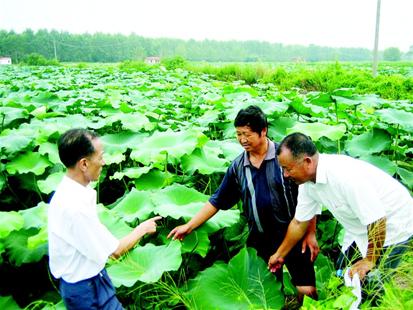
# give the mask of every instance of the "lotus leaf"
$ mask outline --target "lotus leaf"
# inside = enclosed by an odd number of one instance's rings
[[[148,283],[152,283],[158,281],[164,272],[177,270],[181,264],[182,260],[181,253],[181,246],[179,241],[171,241],[168,245],[156,246],[150,243],[143,246],[139,246],[128,253],[122,261],[114,263],[107,269],[111,279],[115,287],[123,286],[130,287],[134,285],[138,281]]]
[[[186,294],[189,300],[193,301],[193,308],[200,309],[218,309],[222,310],[243,309],[281,309],[284,305],[284,298],[281,288],[281,283],[277,281],[275,276],[268,271],[267,264],[261,258],[257,257],[255,249],[249,248],[244,248],[226,264],[219,262],[199,273],[196,278],[188,282],[188,290]]]

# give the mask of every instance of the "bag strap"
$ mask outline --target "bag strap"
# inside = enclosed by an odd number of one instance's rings
[[[245,169],[248,187],[251,195],[252,209],[255,222],[260,233],[264,232],[260,222],[257,209],[256,204],[255,190],[252,181],[252,177],[251,173],[250,168],[249,166],[246,166],[246,169]]]

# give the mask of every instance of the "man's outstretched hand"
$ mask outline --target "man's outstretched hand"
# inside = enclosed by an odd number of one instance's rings
[[[275,272],[280,269],[281,269],[284,263],[284,258],[280,257],[277,253],[274,253],[270,258],[268,262],[268,268],[271,272]]]
[[[185,224],[183,225],[178,226],[171,230],[167,237],[168,238],[172,237],[174,241],[175,240],[177,239],[181,241],[185,238],[185,236],[192,232],[188,224]]]

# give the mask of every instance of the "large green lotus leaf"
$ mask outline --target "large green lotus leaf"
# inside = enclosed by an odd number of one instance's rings
[[[180,266],[182,261],[181,252],[181,246],[179,241],[171,241],[168,245],[156,246],[150,243],[149,243],[142,247],[139,246],[133,250],[121,261],[112,265],[107,269],[111,279],[115,287],[123,286],[130,287],[134,285],[138,281],[148,283],[152,283],[158,281],[164,272],[171,271],[176,271]]]
[[[155,213],[165,217],[169,216],[176,219],[183,218],[187,221],[194,216],[204,205],[208,198],[209,197],[193,189],[177,184],[173,184],[173,185],[158,191],[152,195],[152,199],[155,205]],[[209,220],[206,222],[205,226],[209,233],[214,232],[222,228],[231,226],[239,220],[240,213],[239,210],[221,210]]]
[[[354,89],[352,88],[340,88],[332,91],[332,97],[334,96],[338,96],[350,98],[354,96]]]
[[[236,223],[240,220],[240,211],[237,209],[232,209],[228,210],[221,210],[205,223],[205,228],[208,232],[209,233],[213,233],[221,229],[226,227],[230,227]]]
[[[221,149],[224,156],[228,161],[232,161],[233,160],[244,151],[243,150],[242,146],[237,142],[239,141],[232,139],[228,139],[230,140],[220,140],[208,141],[208,143],[206,144],[213,146],[218,147]]]
[[[204,227],[200,227],[187,236],[185,238],[182,242],[182,250],[181,248],[182,253],[198,253],[201,257],[205,257],[209,250],[210,246],[210,241],[208,237],[208,233],[205,229]]]
[[[109,122],[109,123],[113,123],[117,121],[119,121],[122,123],[122,127],[133,132],[137,132],[141,130],[142,129],[148,130],[152,130],[154,125],[152,124],[146,116],[140,113],[136,112],[137,113],[117,113],[107,118]]]
[[[236,136],[236,129],[233,124],[232,122],[221,122],[220,125],[220,127],[223,132],[223,137],[230,140],[235,138]]]
[[[378,110],[376,113],[380,116],[381,120],[387,123],[394,125],[394,127],[400,126],[400,127],[409,132],[413,132],[413,113],[404,111],[405,110],[387,109],[381,109],[383,110]]]
[[[210,241],[208,235],[208,231],[206,226],[202,224],[202,226],[193,231],[188,235],[181,241],[181,253],[198,253],[202,258],[206,256],[210,248]],[[161,242],[165,244],[169,243],[171,239],[168,239],[167,237],[171,230],[165,226],[156,230],[158,235],[157,238],[161,240]]]
[[[8,173],[13,175],[18,173],[20,174],[32,172],[36,175],[42,175],[45,171],[47,167],[51,166],[50,162],[47,158],[36,152],[26,153],[21,155],[16,158],[12,159],[9,163],[6,164],[6,169]]]
[[[373,109],[379,107],[383,105],[387,100],[380,98],[378,95],[374,94],[370,94],[362,95],[356,94],[352,96],[351,97],[353,101],[353,102],[357,102],[366,107],[373,108]],[[350,104],[353,105],[353,103]]]
[[[200,211],[205,204],[205,202],[193,202],[185,204],[180,204],[164,202],[160,204],[155,203],[155,213],[160,215],[164,217],[171,217],[175,219],[183,218],[186,221],[190,220],[196,214]],[[221,210],[216,214],[203,225],[208,233],[213,233],[223,228],[232,226],[234,224],[239,220],[240,214],[240,210]],[[153,195],[157,198],[157,193]]]
[[[413,189],[413,172],[410,171],[403,168],[399,168],[398,167],[397,172],[401,178],[402,182],[408,187],[411,189]]]
[[[314,263],[316,279],[317,289],[320,299],[326,299],[329,293],[331,294],[328,289],[329,281],[332,276],[335,272],[335,269],[331,260],[327,257],[321,253],[317,257],[316,261]],[[336,225],[331,225],[334,227]]]
[[[48,231],[47,227],[43,227],[37,234],[32,236],[28,238],[27,243],[28,250],[29,249],[35,249],[40,246],[46,244],[47,246],[48,238]]]
[[[219,118],[220,112],[215,110],[208,110],[201,116],[196,118],[196,122],[200,125],[206,127],[210,124],[215,123],[219,121]]]
[[[374,129],[373,131],[367,132],[362,134],[358,136],[354,136],[351,140],[346,141],[346,149],[350,155],[355,156],[359,156],[377,153],[387,149],[391,145],[392,141],[390,136],[387,131],[378,129]]]
[[[4,212],[0,211],[0,239],[7,237],[11,232],[15,230],[19,230],[23,227],[24,223],[24,219],[20,213],[14,211]]]
[[[153,198],[155,206],[155,213],[160,215],[164,217],[171,217],[175,219],[183,218],[186,220],[190,219],[204,206],[205,202],[195,202],[184,204],[177,204],[172,202],[168,203],[169,202],[164,201],[158,204],[157,199],[156,201],[157,194],[153,194]]]
[[[313,104],[327,108],[331,106],[333,103],[332,98],[329,93],[311,92],[310,92],[306,94],[307,100],[312,104]]]
[[[0,138],[0,149],[1,153],[9,154],[13,154],[25,148],[30,144],[33,139],[33,138],[19,133],[17,130],[12,131],[10,130],[4,130],[1,135]]]
[[[259,95],[258,94],[257,90],[253,89],[252,87],[248,86],[248,88],[240,89],[242,88],[234,89],[229,90],[228,87],[223,87],[228,89],[223,92],[225,92],[225,94],[224,98],[229,102],[234,103],[241,108],[241,105],[244,105],[246,107],[251,104],[248,103],[255,97]],[[227,110],[228,115],[232,115],[233,113],[232,114]],[[233,119],[233,116],[228,118]]]
[[[262,110],[267,116],[284,114],[287,110],[289,106],[289,101],[267,101],[256,99],[249,99],[246,101],[240,102],[233,106],[233,108],[227,109],[226,114],[226,118],[229,120],[234,120],[241,109],[244,109],[251,105],[255,105],[261,108]]]
[[[45,226],[47,226],[48,210],[49,205],[44,202],[40,202],[36,207],[28,208],[30,209],[20,210],[19,213],[20,213],[24,220],[24,226],[22,226],[26,229],[33,228],[41,228]]]
[[[156,193],[152,198],[155,204],[159,206],[160,205],[185,205],[190,203],[199,202],[204,202],[208,200],[208,196],[201,193],[196,190],[177,183],[174,184],[158,191]]]
[[[36,120],[38,125],[40,125],[40,130],[42,126],[46,126],[45,128],[46,133],[50,134],[54,132],[63,133],[69,129],[76,127],[81,128],[92,128],[93,121],[91,117],[87,117],[81,114],[66,114],[66,117],[59,117],[42,120]]]
[[[297,123],[291,128],[287,130],[287,134],[295,132],[301,132],[311,137],[315,141],[319,140],[323,136],[328,138],[334,141],[338,140],[342,138],[346,131],[346,126],[342,124],[336,125],[328,125],[320,123]]]
[[[98,214],[101,221],[108,229],[113,235],[119,239],[122,238],[128,234],[134,229],[130,227],[130,226],[126,224],[125,220],[119,217],[115,212],[104,207],[100,204],[98,206]]]
[[[143,166],[145,167],[131,167],[127,168],[120,172],[115,172],[113,176],[110,177],[110,179],[115,179],[120,180],[125,176],[132,179],[136,179],[140,177],[144,174],[148,173],[151,169],[153,167],[147,166]]]
[[[318,105],[313,104],[309,102],[305,102],[305,101],[298,97],[296,97],[290,104],[299,114],[303,114],[320,117],[328,115],[328,109]]]
[[[396,164],[386,157],[381,156],[369,155],[364,155],[366,156],[362,156],[359,158],[370,163],[381,169],[389,174],[389,175],[394,176],[397,170],[398,169]]]
[[[150,197],[150,193],[146,191],[139,191],[132,187],[132,190],[125,196],[119,202],[112,210],[113,211],[122,216],[125,221],[131,222],[137,219],[141,220],[146,220],[150,214],[154,212],[154,206]]]
[[[297,122],[297,120],[292,118],[282,117],[269,121],[268,134],[268,135],[274,142],[278,142],[280,141],[286,136],[288,128],[292,128]]]
[[[185,172],[191,174],[197,171],[202,174],[207,175],[217,172],[224,172],[226,169],[226,165],[228,161],[222,158],[218,157],[221,150],[219,149],[213,148],[205,145],[202,149],[196,149],[192,154],[188,155],[184,155],[181,159],[181,163],[183,168]]]
[[[139,178],[135,180],[135,187],[139,190],[143,190],[160,189],[173,183],[176,176],[167,171],[161,171],[157,169],[152,169],[152,170],[148,172],[149,173],[143,175]]]
[[[356,98],[357,99],[352,98],[348,98],[339,96],[333,96],[335,95],[331,96],[335,101],[336,99],[337,104],[340,105],[347,107],[351,106],[355,106],[361,104],[360,100]]]
[[[9,310],[20,310],[23,308],[20,308],[16,302],[14,300],[12,296],[0,296],[0,309]]]
[[[261,258],[257,257],[256,250],[251,248],[243,248],[238,254],[229,261],[228,265],[218,262],[198,274],[196,278],[189,281],[186,295],[193,303],[193,309],[217,309],[221,310],[246,309],[281,309],[284,305],[284,298],[281,288],[281,283],[277,281],[275,276],[268,271],[267,264]]]
[[[40,145],[48,141],[50,137],[54,135],[56,136],[71,128],[73,128],[68,125],[63,126],[58,121],[65,118],[56,118],[42,121],[35,119],[31,120],[31,122],[22,124],[16,131],[15,133],[23,136],[30,137],[35,145]]]
[[[11,107],[1,107],[0,105],[0,120],[3,126],[6,127],[12,122],[17,119],[23,119],[28,118],[29,114],[26,109]]]
[[[47,153],[49,161],[55,164],[61,164],[61,162],[59,156],[57,144],[54,144],[49,142],[45,142],[41,144],[40,144],[39,148],[38,153],[42,155],[46,155]]]
[[[108,134],[100,137],[100,139],[104,145],[105,152],[112,154],[122,153],[126,152],[128,148],[130,149],[139,146],[146,135],[141,133],[135,133],[128,131],[124,131],[116,134]]]
[[[38,92],[35,92],[35,96],[34,97],[30,98],[29,102],[33,102],[38,106],[40,106],[46,103],[50,103],[53,102],[58,101],[58,97],[55,93],[47,91],[42,91]],[[50,82],[55,82],[52,80],[47,80],[49,81],[44,80],[40,80],[38,85],[37,86],[43,85],[41,86],[47,86],[42,88],[47,89],[53,89],[56,87]],[[53,75],[56,73],[52,73]]]
[[[58,172],[50,174],[49,174],[45,180],[38,180],[37,183],[38,187],[41,192],[45,194],[49,194],[55,190],[57,186],[63,178],[65,174],[65,172],[61,171],[62,172]]]
[[[110,165],[116,163],[114,164],[119,164],[125,161],[126,157],[124,154],[120,153],[104,153],[103,156],[104,160],[106,165]]]
[[[175,132],[169,130],[165,132],[155,132],[152,136],[147,138],[139,145],[135,145],[134,149],[130,155],[131,158],[144,164],[144,165],[148,165],[152,162],[157,163],[165,163],[167,158],[171,157],[174,159],[180,159],[183,155],[192,153],[196,147],[202,147],[208,140],[205,135],[194,130]]]
[[[14,231],[6,238],[4,242],[10,261],[17,266],[21,266],[22,264],[29,263],[38,262],[43,256],[47,254],[48,249],[47,244],[43,244],[35,249],[28,249],[28,238],[37,234],[39,229],[30,228],[32,229],[26,230],[22,229],[18,231]]]

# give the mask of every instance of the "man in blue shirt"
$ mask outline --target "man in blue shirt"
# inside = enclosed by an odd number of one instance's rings
[[[247,245],[255,248],[258,254],[266,261],[277,250],[285,235],[289,224],[294,216],[297,199],[297,185],[284,178],[275,154],[276,144],[267,138],[267,120],[265,115],[258,106],[250,106],[245,109],[240,110],[234,122],[238,140],[245,151],[236,158],[228,169],[220,186],[205,205],[188,223],[176,227],[169,233],[168,237],[181,240],[188,234],[205,222],[219,211],[231,208],[241,199],[243,203],[243,209],[248,220],[249,234]],[[318,246],[315,237],[315,217],[308,228],[307,233],[286,259],[286,265],[298,290],[300,296],[305,294],[316,299],[315,276],[313,262],[318,253]],[[282,270],[278,270],[275,275],[282,280]],[[309,247],[310,251],[305,249]]]

